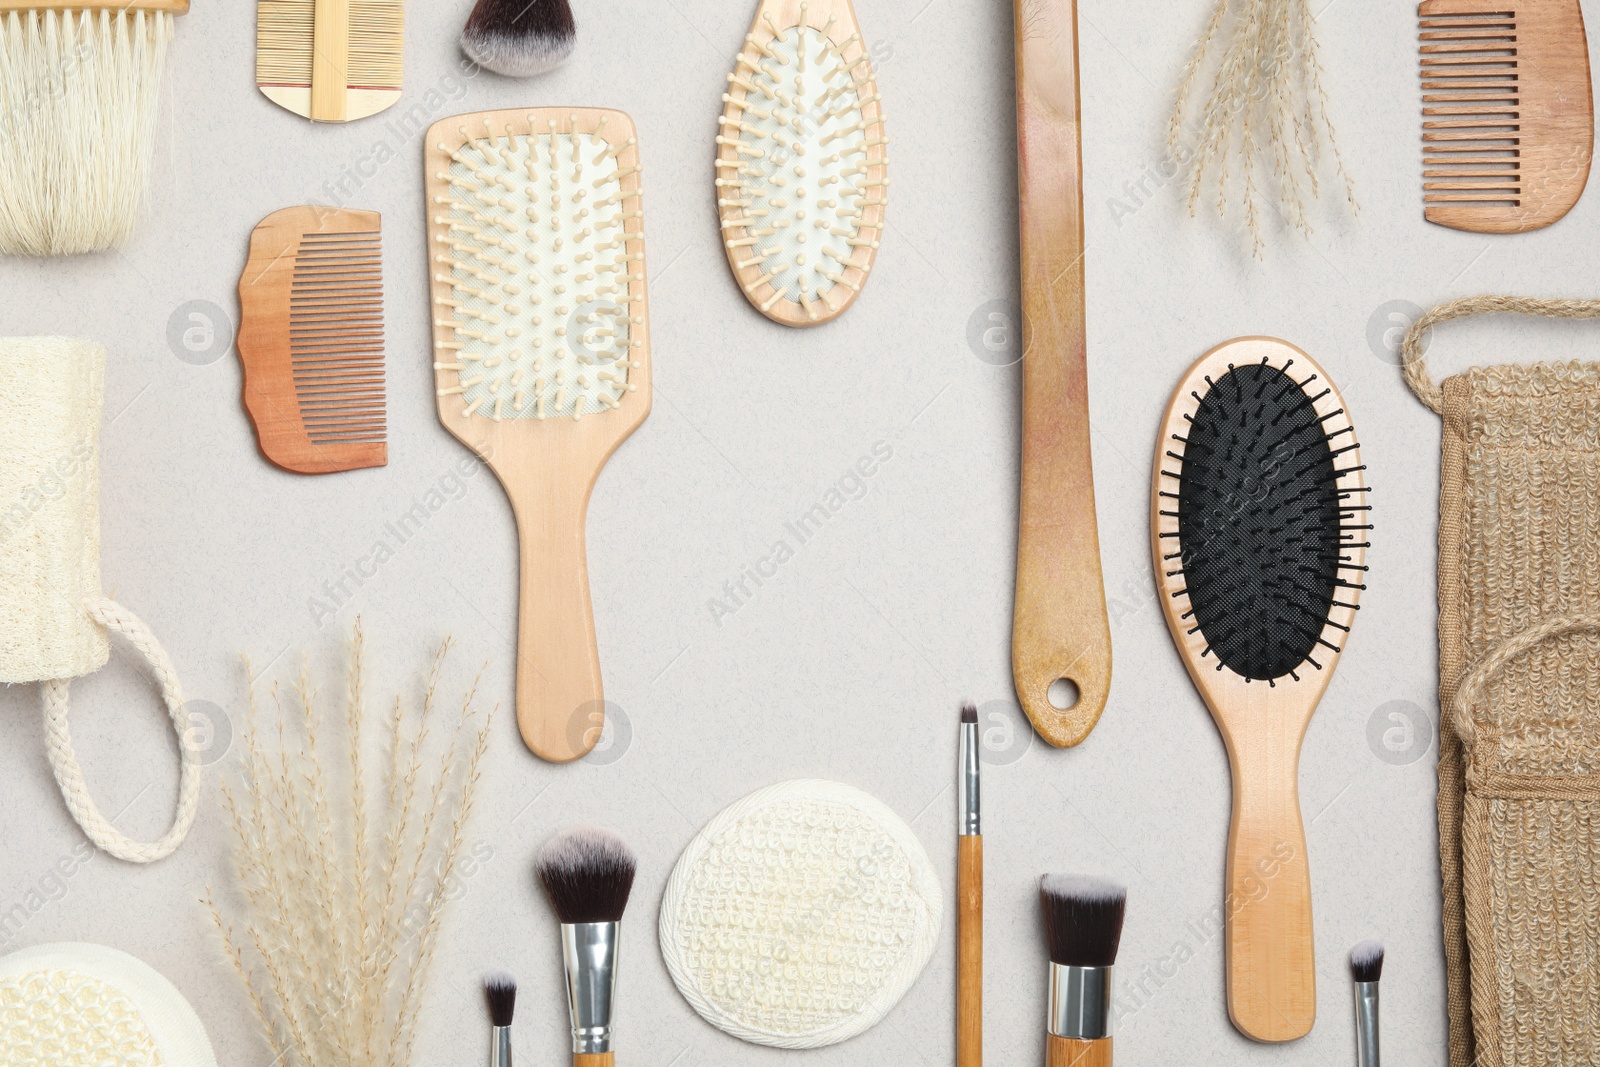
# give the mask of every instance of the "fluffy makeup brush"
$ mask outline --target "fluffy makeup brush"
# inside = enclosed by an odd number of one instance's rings
[[[509,972],[498,970],[490,974],[485,981],[485,991],[493,1028],[490,1067],[512,1067],[511,1032],[517,989],[516,979]]]
[[[984,890],[983,841],[981,834],[980,778],[977,708],[969,702],[962,707],[958,779],[958,870],[957,1067],[982,1067],[983,896]]]
[[[626,843],[612,831],[596,828],[578,828],[561,833],[544,847],[536,861],[536,871],[561,922],[563,960],[567,984],[575,1067],[610,1067],[614,1063],[611,1040],[620,923],[636,873],[637,861]]]
[[[1376,940],[1366,940],[1357,945],[1350,954],[1350,968],[1355,990],[1355,1008],[1358,1046],[1357,1067],[1380,1067],[1379,1006],[1379,983],[1384,960],[1384,946]]]
[[[466,55],[481,66],[494,72],[513,77],[530,77],[548,72],[565,62],[574,49],[576,36],[575,20],[567,0],[478,0],[462,34],[461,45]]]
[[[1046,1067],[1112,1067],[1112,1040],[1109,1033],[1112,966],[1116,958],[1124,920],[1127,892],[1124,886],[1103,878],[1052,874],[1041,878],[1040,897],[1051,966]]]

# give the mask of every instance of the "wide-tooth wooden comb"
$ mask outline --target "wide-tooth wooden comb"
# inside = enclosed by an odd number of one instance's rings
[[[1519,233],[1546,227],[1563,217],[1578,201],[1587,183],[1593,148],[1593,104],[1586,37],[1579,0],[1425,0],[1419,6],[1423,100],[1424,198],[1426,219],[1442,226],[1481,233]]]
[[[1093,731],[1109,698],[1112,670],[1112,645],[1101,570],[1093,479],[1086,354],[1084,241],[1076,7],[1074,0],[1017,0],[1015,18],[1019,168],[1022,324],[1024,338],[1021,477],[1012,656],[1017,698],[1041,737],[1057,747],[1078,745]],[[1059,679],[1075,685],[1079,699],[1068,707],[1057,708],[1049,693]]]
[[[443,120],[429,130],[426,149],[426,184],[435,334],[435,369],[440,421],[493,469],[511,501],[519,533],[521,560],[516,709],[522,735],[533,752],[550,761],[570,761],[589,753],[602,735],[604,701],[586,565],[585,518],[590,492],[610,455],[644,420],[651,407],[650,357],[638,147],[632,120],[620,111],[545,107],[479,113]]]
[[[380,215],[374,212],[296,206],[270,214],[253,232],[248,260],[240,281],[241,319],[237,342],[244,373],[243,402],[255,427],[261,452],[272,463],[296,473],[315,474],[386,465],[386,437]]]
[[[401,97],[404,35],[404,0],[258,0],[257,82],[262,94],[288,110],[318,122],[340,123],[367,117],[391,107]]]
[[[724,247],[735,277],[750,303],[773,321],[793,327],[817,326],[836,319],[854,303],[871,271],[883,231],[887,197],[887,143],[883,110],[871,64],[850,0],[763,0],[729,77],[717,139],[716,181]]]

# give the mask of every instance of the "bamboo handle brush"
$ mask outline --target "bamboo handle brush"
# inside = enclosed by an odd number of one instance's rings
[[[1088,413],[1083,258],[1084,251],[1075,0],[1017,0],[1016,43],[1024,367],[1022,464],[1012,666],[1019,701],[1042,738],[1059,747],[1080,744],[1095,727],[1109,695],[1112,657],[1098,546]],[[1078,699],[1068,707],[1056,708],[1048,693],[1059,679],[1076,686]]]
[[[1112,1067],[1111,1005],[1113,973],[1125,916],[1127,891],[1121,884],[1095,877],[1051,874],[1040,879],[1040,898],[1050,964],[1046,1052],[1046,1067]]]
[[[960,821],[958,841],[957,1018],[957,1067],[982,1067],[983,906],[984,888],[983,843],[981,832],[980,776],[977,709],[969,703],[962,708],[958,781],[958,808]]]

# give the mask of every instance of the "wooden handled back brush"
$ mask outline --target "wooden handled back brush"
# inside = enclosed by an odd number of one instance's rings
[[[176,16],[188,12],[189,0],[125,0],[69,6],[26,0],[0,0],[0,255],[71,255],[118,249],[130,239],[144,209],[149,183],[160,88]]]
[[[1355,435],[1345,404],[1327,376],[1303,351],[1275,338],[1246,338],[1223,345],[1198,360],[1175,392],[1161,428],[1152,496],[1152,547],[1161,602],[1170,631],[1224,738],[1232,769],[1233,801],[1226,876],[1228,1007],[1234,1026],[1253,1039],[1270,1042],[1293,1040],[1310,1032],[1316,1005],[1309,869],[1298,798],[1300,744],[1341,654],[1364,583],[1369,507]]]

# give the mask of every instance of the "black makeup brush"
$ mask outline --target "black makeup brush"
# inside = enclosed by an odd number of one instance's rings
[[[636,858],[623,840],[611,831],[595,828],[579,828],[562,833],[548,843],[536,859],[536,871],[561,922],[562,948],[572,1026],[574,1063],[580,1067],[611,1067],[613,1060],[611,1042],[620,921],[625,910],[637,869]]]
[[[509,972],[498,970],[488,975],[485,981],[485,991],[493,1028],[490,1067],[512,1067],[511,1033],[517,990],[516,980]]]
[[[1051,967],[1048,1020],[1047,1063],[1050,1067],[1111,1067],[1112,1041],[1110,1033],[1111,970],[1118,952],[1128,893],[1123,885],[1101,878],[1070,875],[1045,875],[1040,882],[1040,895]]]
[[[1367,940],[1358,944],[1350,953],[1350,968],[1355,990],[1355,1006],[1358,1048],[1357,1067],[1380,1067],[1379,1034],[1379,985],[1385,954],[1383,945],[1375,940]]]
[[[462,34],[461,46],[467,56],[486,69],[513,77],[529,77],[550,71],[565,61],[575,47],[575,23],[568,0],[478,0]]]

